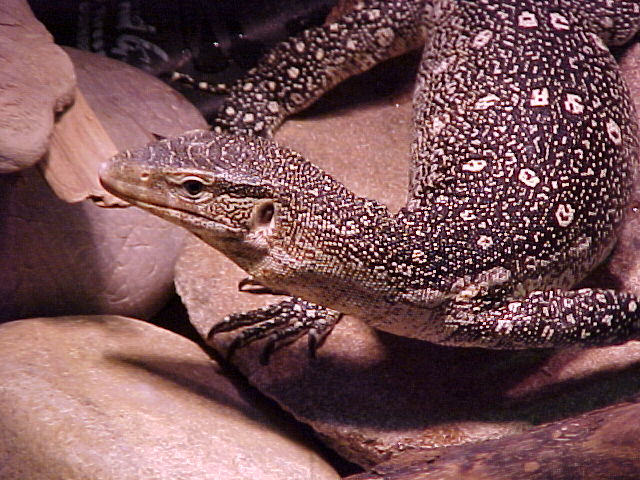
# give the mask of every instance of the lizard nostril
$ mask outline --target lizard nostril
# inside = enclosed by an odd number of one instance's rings
[[[150,177],[150,173],[148,171],[145,171],[141,172],[139,177],[141,181],[145,181],[144,182],[148,181]]]
[[[275,208],[273,202],[266,202],[260,206],[257,212],[256,216],[256,220],[259,225],[266,225],[270,223],[273,218],[275,212]]]

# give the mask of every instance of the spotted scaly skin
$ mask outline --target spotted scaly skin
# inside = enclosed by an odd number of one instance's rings
[[[325,26],[307,30],[300,35],[278,45],[261,60],[258,66],[252,69],[233,86],[229,97],[219,110],[214,129],[217,133],[226,132],[270,137],[285,118],[307,107],[328,90],[350,76],[363,72],[383,61],[421,46],[426,38],[427,27],[424,22],[424,3],[419,1],[390,1],[360,2],[356,9],[335,22]]]
[[[231,90],[215,129],[224,133],[194,132],[116,157],[101,173],[104,185],[116,194],[188,228],[236,262],[261,284],[293,296],[279,305],[229,317],[213,328],[212,333],[250,326],[236,337],[235,348],[267,336],[272,350],[308,332],[312,343],[319,344],[343,313],[354,314],[380,330],[448,345],[514,349],[520,348],[615,344],[640,336],[639,300],[627,293],[595,289],[569,290],[610,252],[630,198],[633,166],[638,151],[635,115],[625,85],[607,46],[625,44],[640,27],[640,4],[636,1],[527,0],[363,1],[340,21],[311,30],[277,48]],[[415,126],[407,206],[394,216],[377,202],[359,197],[295,153],[255,135],[269,137],[285,117],[307,105],[340,80],[421,43],[425,43],[414,100]]]

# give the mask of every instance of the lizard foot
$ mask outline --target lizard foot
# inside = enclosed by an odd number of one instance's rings
[[[296,298],[291,298],[280,302],[247,312],[231,314],[212,327],[206,339],[211,340],[216,334],[235,330],[243,327],[247,327],[236,336],[229,346],[226,355],[227,359],[231,357],[236,350],[263,338],[268,339],[260,357],[261,364],[266,365],[274,352],[293,342],[307,333],[309,353],[313,359],[317,350],[323,343],[342,316],[342,313]]]

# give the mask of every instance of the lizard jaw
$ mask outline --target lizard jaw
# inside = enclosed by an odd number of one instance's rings
[[[198,236],[214,237],[220,239],[228,239],[239,238],[242,234],[241,230],[221,223],[196,212],[180,206],[170,198],[153,188],[150,181],[152,174],[146,170],[137,168],[120,160],[120,156],[117,156],[101,164],[99,172],[99,179],[102,186],[110,193],[130,203],[164,219],[187,229]]]

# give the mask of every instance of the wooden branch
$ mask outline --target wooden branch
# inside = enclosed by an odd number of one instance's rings
[[[127,204],[104,190],[98,180],[98,169],[101,162],[116,154],[118,150],[80,90],[76,89],[75,103],[59,120],[54,127],[51,137],[48,155],[39,165],[48,183],[59,198],[70,203],[91,199],[104,206],[126,206]]]
[[[455,480],[594,480],[599,479],[634,480],[640,478],[640,397],[632,401],[618,404],[581,415],[577,417],[540,426],[523,433],[481,443],[445,448],[436,460],[418,459],[421,452],[413,452],[376,467],[373,473],[351,476],[348,480]]]

